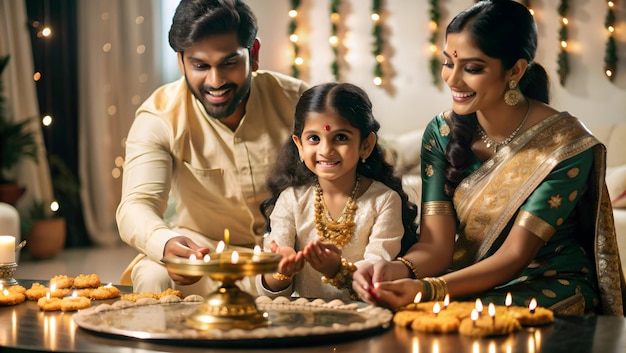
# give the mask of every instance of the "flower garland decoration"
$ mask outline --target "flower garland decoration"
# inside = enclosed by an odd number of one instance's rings
[[[569,74],[569,64],[567,48],[568,44],[568,27],[569,21],[567,17],[566,17],[568,9],[568,0],[561,0],[558,9],[558,13],[561,17],[561,27],[559,31],[560,48],[560,52],[558,58],[558,72],[560,80],[561,85],[564,85],[568,74]]]
[[[616,17],[614,11],[615,1],[608,0],[607,3],[607,14],[605,20],[605,26],[608,32],[608,37],[606,45],[604,61],[605,62],[604,71],[607,78],[611,81],[613,81],[615,76],[617,65],[618,58],[616,51],[616,45],[614,37],[615,29],[615,23]]]
[[[298,45],[299,37],[297,34],[297,24],[296,19],[298,15],[298,11],[297,10],[300,5],[301,0],[291,0],[291,8],[288,14],[290,18],[289,27],[289,39],[292,43],[293,49],[294,60],[291,66],[292,72],[292,77],[298,78],[300,73],[298,66],[299,66],[303,63],[303,59],[299,55],[299,43]]]
[[[440,76],[441,64],[438,55],[438,48],[437,44],[438,38],[439,23],[441,15],[439,9],[438,0],[430,0],[430,9],[429,11],[430,15],[429,28],[431,33],[429,41],[430,45],[429,48],[431,52],[431,57],[429,62],[433,85],[438,85],[440,82]]]
[[[381,0],[373,0],[372,7],[372,11],[371,18],[374,24],[373,29],[374,43],[373,54],[376,62],[374,69],[374,84],[378,86],[382,85],[383,81],[383,74],[384,76],[382,65],[384,61],[384,57],[382,53],[384,42],[382,36],[383,29],[382,27],[380,14],[381,4]]]
[[[338,53],[339,39],[337,36],[338,29],[338,25],[341,19],[339,12],[339,7],[341,3],[341,0],[332,0],[330,5],[331,35],[329,38],[329,42],[333,51],[334,55],[334,59],[330,66],[331,68],[331,72],[335,80],[339,82],[339,72]]]

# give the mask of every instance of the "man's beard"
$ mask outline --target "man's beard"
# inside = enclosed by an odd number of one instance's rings
[[[235,94],[231,100],[220,104],[214,104],[208,101],[203,94],[199,92],[207,92],[211,90],[217,90],[209,86],[203,86],[199,87],[199,90],[194,89],[185,76],[185,78],[188,88],[196,98],[201,103],[208,115],[218,120],[226,118],[233,114],[250,92],[252,73],[250,73],[247,78],[243,86],[238,89],[235,84],[226,84],[218,89],[235,89]]]

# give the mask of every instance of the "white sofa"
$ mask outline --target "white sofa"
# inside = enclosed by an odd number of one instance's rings
[[[594,135],[607,146],[607,165],[606,182],[612,202],[618,243],[623,269],[626,274],[626,122],[590,128]],[[423,130],[417,129],[398,135],[382,135],[380,141],[387,150],[388,158],[403,176],[403,185],[411,201],[419,205],[421,198],[421,181],[419,174],[420,157],[419,156]]]

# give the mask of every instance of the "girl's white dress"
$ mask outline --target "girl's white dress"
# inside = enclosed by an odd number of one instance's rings
[[[352,239],[342,248],[342,257],[358,266],[366,262],[373,263],[381,259],[390,260],[398,255],[404,230],[402,222],[402,203],[399,195],[381,182],[374,181],[367,190],[356,200],[355,227]],[[271,224],[271,233],[265,243],[275,240],[279,245],[292,247],[297,251],[301,250],[313,240],[319,238],[315,223],[315,186],[289,187],[281,193],[270,216]],[[263,286],[261,275],[257,276],[256,283],[260,295],[274,296],[295,296],[313,298],[351,300],[347,289],[341,290],[331,285],[322,282],[321,275],[307,263],[303,270],[295,276],[292,286],[278,292],[272,292]]]

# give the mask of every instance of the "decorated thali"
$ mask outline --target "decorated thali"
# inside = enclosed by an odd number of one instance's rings
[[[73,319],[80,327],[95,333],[144,340],[168,342],[175,341],[190,345],[242,347],[250,347],[259,344],[259,340],[263,340],[263,344],[310,344],[318,342],[343,341],[378,333],[390,327],[393,315],[389,310],[360,303],[345,303],[339,300],[331,301],[300,299],[257,297],[256,302],[259,309],[268,315],[269,325],[252,329],[216,329],[200,330],[189,327],[185,322],[186,318],[199,308],[204,298],[198,296],[190,296],[183,299],[173,296],[134,302],[120,300],[110,304],[103,304],[75,313]]]

